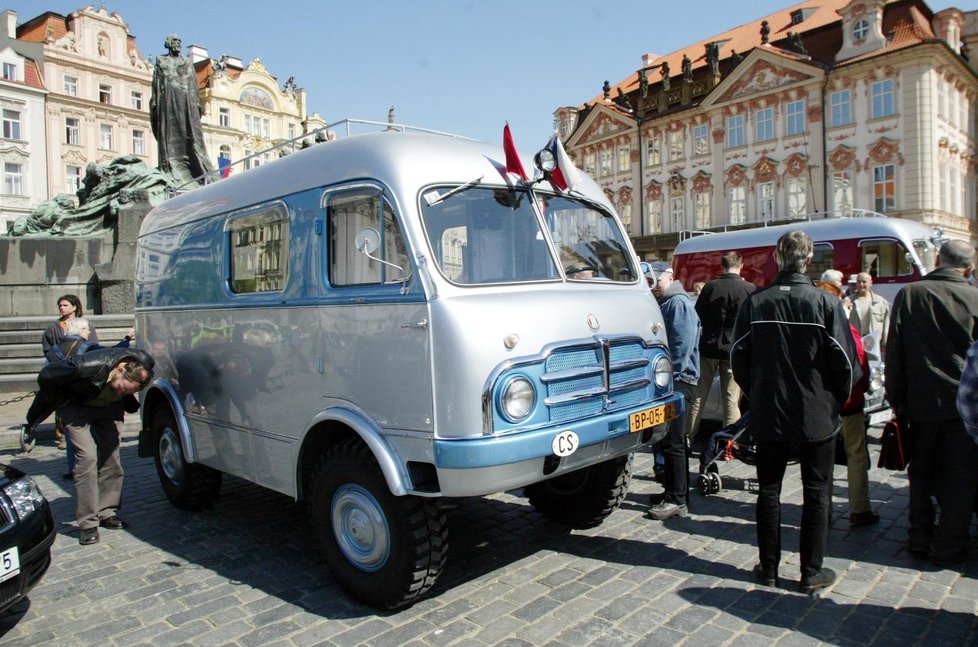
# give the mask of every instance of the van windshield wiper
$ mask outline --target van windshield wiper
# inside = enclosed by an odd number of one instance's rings
[[[438,195],[432,198],[427,195],[425,197],[428,206],[433,206],[443,201],[452,196],[467,190],[475,186],[483,180],[484,176],[483,175],[451,190],[444,194]]]

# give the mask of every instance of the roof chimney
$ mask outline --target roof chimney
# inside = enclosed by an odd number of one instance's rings
[[[11,39],[16,39],[17,14],[14,10],[6,9],[1,14],[5,20],[4,25],[7,36]]]
[[[209,58],[208,51],[205,47],[194,45],[190,45],[188,49],[188,54],[192,63],[196,63],[203,60],[207,60]]]
[[[657,54],[647,53],[642,55],[642,67],[645,68],[651,66],[661,56]]]

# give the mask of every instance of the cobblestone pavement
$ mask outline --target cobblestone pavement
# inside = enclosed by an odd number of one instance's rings
[[[51,569],[14,615],[0,620],[0,645],[148,645],[340,646],[543,645],[567,647],[629,645],[978,645],[978,561],[974,557],[958,570],[937,569],[916,560],[905,551],[907,491],[906,473],[871,471],[872,499],[882,518],[880,525],[850,530],[846,516],[844,468],[838,466],[827,565],[841,574],[838,583],[817,597],[799,595],[797,546],[801,493],[797,469],[789,470],[784,489],[785,560],[779,589],[755,585],[750,569],[756,560],[753,519],[752,468],[736,461],[720,466],[725,489],[713,496],[692,495],[690,516],[657,523],[644,517],[650,494],[661,490],[650,478],[651,456],[637,455],[631,491],[622,507],[595,529],[571,532],[536,515],[519,492],[450,502],[451,551],[447,568],[428,599],[397,613],[379,613],[347,599],[311,548],[303,507],[286,497],[226,476],[223,494],[211,510],[193,514],[171,507],[162,493],[152,460],[136,457],[136,425],[124,426],[122,454],[126,477],[122,516],[132,524],[126,531],[101,530],[101,543],[83,548],[77,542],[70,482],[61,480],[65,454],[46,441],[29,454],[20,454],[13,426],[23,412],[0,405],[0,459],[35,476],[52,504],[59,529]],[[870,454],[875,463],[879,437],[876,429]]]

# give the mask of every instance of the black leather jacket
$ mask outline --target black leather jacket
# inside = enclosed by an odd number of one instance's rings
[[[152,371],[154,359],[145,352],[137,349],[112,347],[94,350],[59,361],[48,363],[38,375],[39,391],[27,414],[27,421],[31,426],[38,424],[59,408],[67,404],[83,404],[97,397],[106,383],[109,374],[118,363],[126,359],[135,359]],[[138,411],[139,403],[133,394],[123,399],[119,411],[113,411],[113,419],[121,419],[121,410],[132,413]]]

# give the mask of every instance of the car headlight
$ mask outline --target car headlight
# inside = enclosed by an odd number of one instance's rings
[[[670,385],[672,377],[672,367],[670,359],[665,356],[660,356],[656,361],[654,367],[654,380],[656,385],[659,389],[663,389]]]
[[[15,481],[2,489],[12,502],[19,518],[22,520],[26,519],[29,515],[40,509],[44,501],[44,497],[35,481],[29,477],[25,477]]]
[[[516,377],[506,385],[501,398],[501,404],[504,415],[513,423],[526,417],[532,409],[535,399],[535,391],[530,381],[523,377]]]

